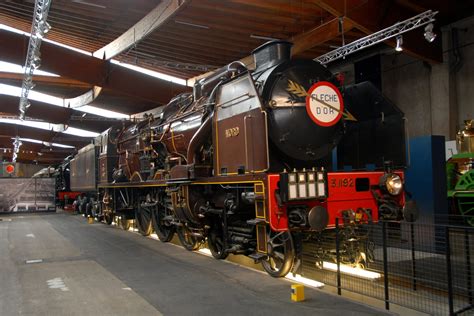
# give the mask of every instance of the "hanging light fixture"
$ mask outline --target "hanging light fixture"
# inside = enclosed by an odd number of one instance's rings
[[[403,46],[402,48],[403,42],[403,37],[404,36],[400,35],[396,37],[396,45],[395,49],[398,53],[399,52],[403,51]]]
[[[40,55],[41,55],[39,51],[38,54],[34,56],[32,61],[31,64],[31,65],[34,69],[34,70],[38,69],[41,65],[41,60]]]
[[[22,143],[19,136],[16,136],[14,141],[13,144],[14,145],[13,152],[12,162],[16,162],[20,148],[22,145]]]
[[[46,22],[51,2],[51,0],[36,0],[33,15],[33,20],[30,34],[30,38],[25,63],[21,93],[19,103],[19,117],[22,122],[26,116],[26,112],[31,105],[28,99],[29,91],[34,88],[35,84],[33,82],[33,74],[35,70],[39,68],[41,64],[40,49],[42,39],[52,27]],[[16,162],[22,143],[19,136],[17,135],[14,140],[13,145],[13,151],[12,162]]]
[[[30,78],[25,79],[24,82],[23,87],[28,90],[33,90],[36,85],[32,80],[31,76]],[[23,99],[27,100],[26,96],[25,98],[20,99],[20,102],[24,102],[25,101],[21,99]]]
[[[427,41],[431,43],[432,42],[436,39],[437,35],[437,34],[433,32],[434,25],[432,24],[434,23],[430,23],[425,27],[424,32],[424,36]]]
[[[435,16],[438,12],[436,11],[428,10],[406,20],[393,24],[393,25],[367,36],[335,49],[314,59],[324,65],[366,48],[385,41],[392,38],[395,38],[405,33],[426,25],[435,21]],[[399,49],[402,48],[403,41],[400,39]]]
[[[44,38],[51,28],[50,24],[43,19],[38,23],[38,27],[36,33],[35,33],[37,37],[41,39]]]

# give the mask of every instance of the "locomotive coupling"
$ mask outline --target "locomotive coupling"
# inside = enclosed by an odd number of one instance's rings
[[[318,232],[324,230],[327,226],[329,222],[329,215],[327,209],[322,206],[318,205],[313,207],[308,211],[306,206],[299,206],[293,207],[288,210],[288,218],[290,226],[291,227],[305,228],[309,227],[313,230]]]

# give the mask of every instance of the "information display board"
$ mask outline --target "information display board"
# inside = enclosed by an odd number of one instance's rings
[[[32,212],[55,211],[55,178],[0,178],[0,213],[23,212]]]

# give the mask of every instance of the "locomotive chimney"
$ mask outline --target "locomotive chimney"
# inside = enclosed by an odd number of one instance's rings
[[[272,67],[276,65],[289,60],[291,56],[291,48],[293,44],[289,42],[285,41],[272,41],[266,43],[255,49],[252,53],[255,63],[257,71]]]

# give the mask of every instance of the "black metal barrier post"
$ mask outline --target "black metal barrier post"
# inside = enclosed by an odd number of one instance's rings
[[[447,225],[445,228],[445,239],[446,267],[447,271],[448,291],[449,316],[450,315],[454,315],[454,309],[453,292],[451,264],[451,254],[450,243],[449,228]]]
[[[339,226],[339,218],[336,218],[335,224],[336,228],[336,251],[337,271],[337,289],[338,295],[341,295],[341,282],[340,263],[340,245]]]
[[[415,292],[417,289],[416,270],[415,248],[415,237],[414,230],[413,217],[412,220],[410,224],[411,244],[412,265],[412,287]]]
[[[390,306],[389,305],[389,292],[388,271],[388,264],[387,243],[386,224],[385,220],[383,223],[382,221],[382,228],[383,258],[384,281],[384,285],[385,305],[385,310],[389,310]]]
[[[473,302],[472,281],[471,260],[470,246],[470,242],[469,238],[468,229],[465,229],[464,234],[465,243],[466,249],[466,253],[467,277],[467,281],[468,301],[470,306],[472,307],[473,306]]]
[[[470,242],[469,238],[468,229],[464,229],[464,242],[466,249],[465,248],[466,260],[466,279],[467,285],[466,283],[467,289],[466,287],[467,292],[468,300],[469,305],[468,305],[453,313],[456,315],[461,314],[466,311],[468,311],[474,308],[473,304],[472,289],[472,280],[471,261],[470,257],[471,253],[470,248]]]

